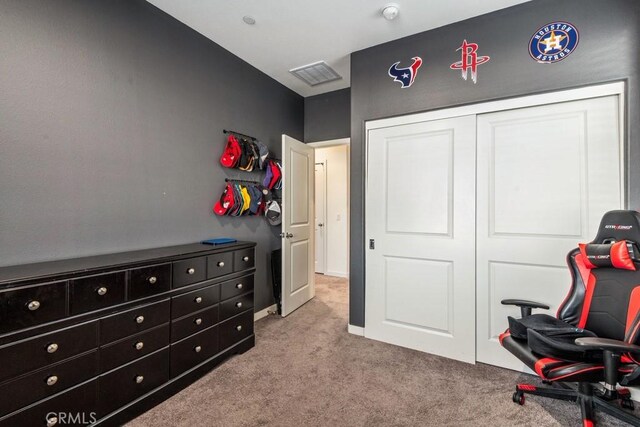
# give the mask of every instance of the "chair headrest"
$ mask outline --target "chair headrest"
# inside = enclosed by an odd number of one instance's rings
[[[625,240],[640,244],[640,213],[633,210],[616,210],[605,213],[601,221],[596,238],[591,242],[599,244]]]

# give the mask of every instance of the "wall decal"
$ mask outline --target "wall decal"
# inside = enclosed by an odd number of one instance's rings
[[[468,43],[466,39],[465,39],[460,47],[455,51],[461,51],[461,60],[450,65],[450,69],[457,70],[461,70],[462,79],[467,80],[469,68],[471,71],[471,77],[475,85],[477,82],[477,76],[478,66],[487,62],[491,59],[489,56],[477,56],[478,44],[474,43]]]
[[[579,34],[576,27],[569,23],[561,21],[557,21],[545,25],[539,28],[530,39],[529,46],[529,53],[532,58],[540,63],[554,63],[563,60],[575,50],[578,44],[579,38]]]
[[[398,68],[399,61],[395,63],[389,68],[388,73],[389,76],[395,78],[393,80],[401,83],[401,88],[408,88],[414,83],[418,70],[421,66],[423,61],[420,57],[412,57],[413,63],[409,67],[403,68]]]

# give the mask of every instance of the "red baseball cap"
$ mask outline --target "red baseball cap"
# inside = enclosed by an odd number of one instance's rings
[[[269,185],[269,189],[272,189],[278,182],[281,178],[282,174],[280,168],[275,161],[270,162],[270,164],[273,176]]]
[[[225,189],[219,200],[215,204],[213,210],[215,214],[220,215],[224,215],[233,207],[234,203],[233,189],[228,183]]]
[[[229,135],[225,149],[220,159],[220,163],[225,167],[230,168],[234,167],[240,159],[241,150],[238,142],[234,135]]]

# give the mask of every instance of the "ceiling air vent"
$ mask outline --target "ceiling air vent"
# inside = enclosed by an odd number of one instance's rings
[[[311,86],[315,86],[324,83],[336,80],[343,78],[324,61],[320,61],[296,68],[290,70],[290,72]]]

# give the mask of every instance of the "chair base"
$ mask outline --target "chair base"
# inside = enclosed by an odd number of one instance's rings
[[[513,401],[521,405],[525,404],[525,394],[529,394],[561,400],[577,402],[580,405],[583,423],[583,427],[595,427],[594,411],[598,409],[618,419],[628,423],[633,426],[640,427],[640,419],[633,414],[622,409],[622,407],[633,410],[634,404],[627,389],[619,389],[613,396],[605,397],[605,395],[599,396],[591,383],[578,383],[578,388],[574,389],[562,383],[557,383],[566,388],[541,387],[530,384],[520,384],[516,385],[516,391],[513,395]]]

